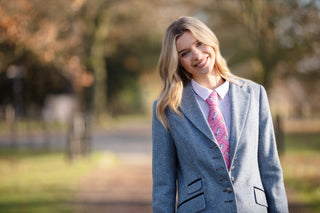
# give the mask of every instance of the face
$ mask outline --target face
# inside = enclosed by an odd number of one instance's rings
[[[176,48],[178,52],[180,62],[182,66],[185,70],[191,74],[193,79],[199,82],[201,79],[206,78],[210,75],[215,75],[214,67],[215,61],[215,53],[212,47],[204,44],[199,41],[195,38],[191,32],[187,31],[177,38],[176,43]]]

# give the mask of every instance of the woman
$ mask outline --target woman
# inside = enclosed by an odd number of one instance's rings
[[[194,212],[282,212],[288,212],[287,201],[281,167],[279,161],[270,111],[265,90],[261,85],[235,77],[229,71],[225,61],[220,53],[218,41],[213,32],[203,23],[193,17],[181,17],[170,25],[166,32],[159,61],[159,72],[164,85],[158,100],[154,103],[152,128],[153,146],[153,213],[179,212],[183,213]]]

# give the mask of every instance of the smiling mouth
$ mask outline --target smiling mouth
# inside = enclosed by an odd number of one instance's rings
[[[205,58],[205,59],[194,65],[194,67],[203,68],[206,64],[208,60],[208,57]]]

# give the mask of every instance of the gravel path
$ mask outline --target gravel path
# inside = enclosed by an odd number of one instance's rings
[[[80,213],[93,213],[97,212],[118,213],[152,213],[151,202],[152,187],[151,164],[151,156],[144,154],[129,154],[117,155],[110,153],[105,153],[98,167],[93,170],[89,175],[83,178],[79,185],[79,190],[76,196],[75,212]]]

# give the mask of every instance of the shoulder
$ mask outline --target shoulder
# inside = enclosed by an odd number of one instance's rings
[[[262,86],[262,85],[255,82],[251,80],[247,79],[239,78],[241,79],[232,79],[232,81],[230,83],[234,85],[243,89],[256,90],[260,90]]]
[[[237,95],[244,92],[250,94],[251,100],[255,100],[259,102],[264,102],[268,99],[266,89],[260,84],[247,79],[241,79],[236,79],[235,81],[231,82],[230,83],[231,94]]]
[[[158,99],[156,99],[155,101],[154,99],[153,106],[153,110],[155,110],[157,106]]]
[[[248,79],[238,78],[240,79],[231,79],[230,83],[230,87],[234,90],[240,89],[252,94],[261,95],[262,92],[262,95],[266,94],[265,88],[260,84]]]

